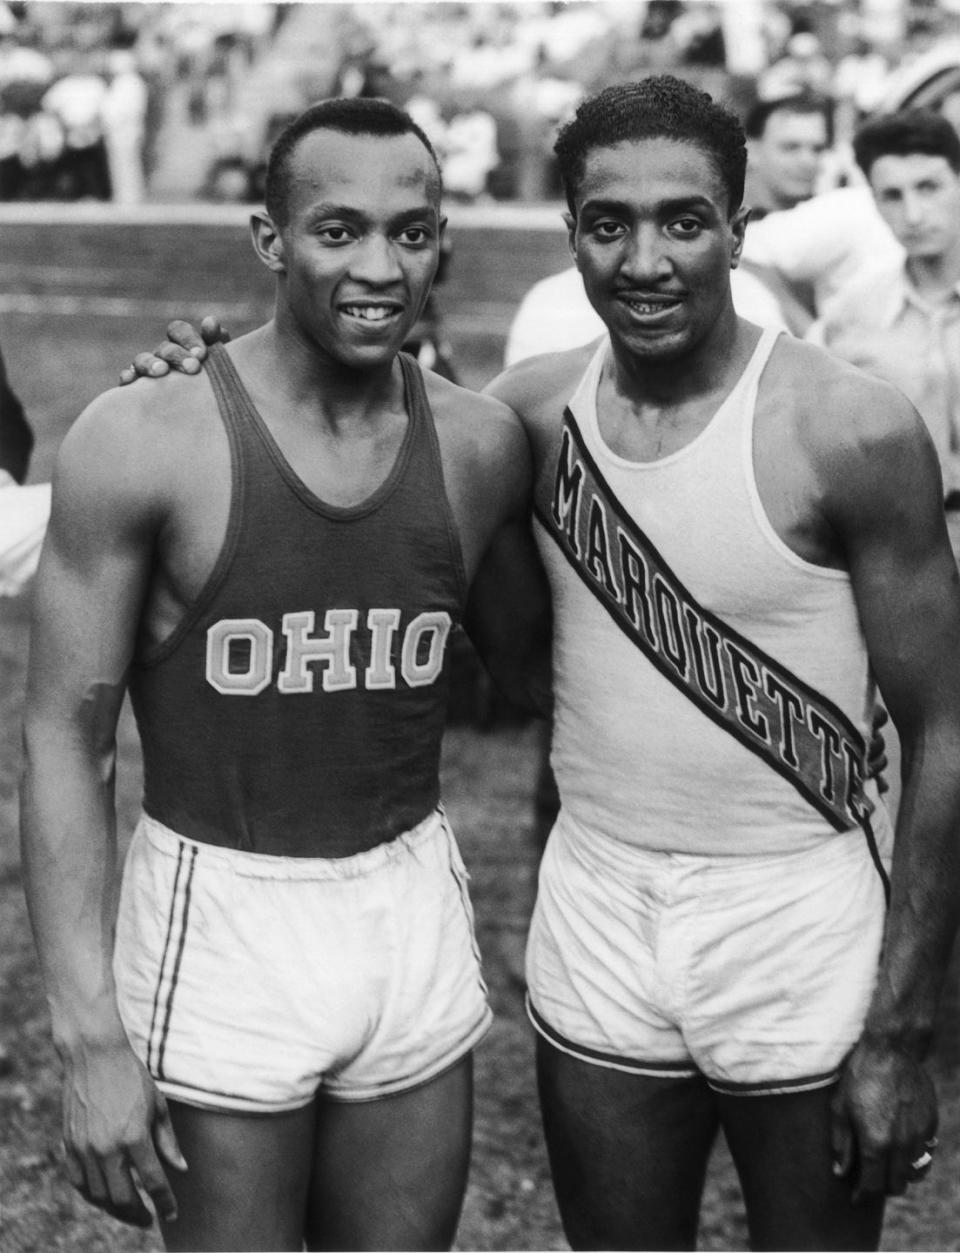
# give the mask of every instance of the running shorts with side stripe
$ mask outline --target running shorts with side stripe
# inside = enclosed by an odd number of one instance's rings
[[[847,1053],[858,1039],[876,980],[886,912],[886,877],[862,830],[827,836],[820,846],[786,854],[710,857],[646,851],[586,830],[562,812],[546,846],[527,952],[528,1011],[536,1029],[556,1047],[587,1062],[647,1076],[680,1077],[702,1074],[716,1090],[746,1096],[807,1090],[832,1084]]]
[[[207,1108],[270,1113],[301,1107],[318,1095],[341,1101],[367,1100],[417,1087],[455,1064],[484,1036],[492,1019],[480,965],[463,861],[443,811],[437,811],[409,832],[359,855],[340,859],[299,859],[241,852],[188,840],[144,815],[138,824],[124,868],[114,962],[120,1014],[132,1044],[165,1095]]]

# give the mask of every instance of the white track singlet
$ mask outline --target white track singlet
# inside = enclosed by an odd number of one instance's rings
[[[766,329],[740,379],[704,429],[685,447],[656,462],[627,462],[607,448],[599,431],[596,396],[609,342],[602,343],[568,404],[562,436],[538,480],[536,535],[552,586],[555,612],[554,676],[555,720],[552,760],[564,809],[583,828],[646,849],[719,856],[799,850],[861,824],[886,860],[893,832],[873,780],[862,780],[862,756],[875,696],[849,575],[802,560],[776,535],[760,500],[753,467],[754,412],[760,378],[779,333]],[[795,784],[804,774],[808,794]]]

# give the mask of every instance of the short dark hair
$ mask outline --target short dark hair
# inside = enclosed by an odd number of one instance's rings
[[[427,135],[411,116],[384,98],[334,97],[319,101],[302,112],[285,127],[272,146],[268,161],[265,182],[265,208],[276,225],[284,225],[287,219],[290,159],[300,140],[316,130],[331,130],[346,134],[380,137],[398,136],[410,133],[416,136],[428,152],[436,168],[438,195],[442,192],[442,177],[438,157]]]
[[[747,113],[744,124],[745,133],[749,139],[758,139],[762,137],[770,118],[775,114],[780,112],[797,115],[809,115],[818,114],[822,116],[825,124],[827,143],[832,143],[833,135],[833,107],[828,99],[808,91],[803,91],[772,99],[757,101]]]
[[[743,129],[737,117],[703,91],[671,75],[660,75],[611,86],[584,100],[571,120],[560,129],[554,148],[570,213],[575,213],[575,200],[590,151],[626,141],[665,138],[694,145],[710,158],[726,187],[731,214],[742,204],[747,155]]]
[[[944,157],[954,172],[960,172],[960,136],[950,122],[937,112],[927,109],[910,109],[875,117],[865,122],[854,135],[853,147],[856,163],[868,179],[873,165],[879,158],[887,155],[904,156],[919,154]]]

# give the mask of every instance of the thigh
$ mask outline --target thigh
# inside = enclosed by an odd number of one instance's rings
[[[312,1106],[286,1113],[252,1115],[211,1111],[169,1100],[172,1122],[189,1170],[182,1173],[171,1169],[167,1172],[177,1199],[178,1219],[161,1227],[168,1252],[220,1250],[301,1250],[303,1243],[304,1218],[313,1147],[315,1113]]]
[[[471,1053],[442,1075],[407,1092],[368,1101],[318,1103],[306,1246],[311,1249],[363,1249],[420,1250],[447,1249],[452,1245],[460,1215],[469,1164],[472,1129],[473,1070]]]
[[[829,1109],[833,1085],[812,1091],[782,1095],[719,1098],[722,1125],[739,1174],[745,1198],[752,1248],[790,1250],[858,1250],[878,1248],[883,1217],[883,1198],[866,1198],[853,1203],[850,1182],[833,1176],[830,1146]]]
[[[595,1065],[567,1055],[538,1036],[537,1066],[542,1116],[554,1186],[567,1240],[574,1249],[691,1249],[695,1247],[702,1190],[707,1163],[717,1128],[716,1100],[701,1078],[660,1078],[637,1075]]]

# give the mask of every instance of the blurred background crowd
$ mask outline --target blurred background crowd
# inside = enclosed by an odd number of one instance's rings
[[[829,152],[816,165],[820,188],[857,179],[848,144],[859,118],[882,104],[892,79],[911,74],[920,83],[960,71],[960,0],[610,0],[503,3],[210,4],[80,4],[8,0],[0,5],[0,200],[96,199],[126,203],[191,200],[257,201],[261,194],[265,152],[283,122],[313,100],[331,94],[384,96],[409,109],[433,139],[443,159],[448,196],[465,202],[554,200],[559,192],[551,151],[553,134],[584,94],[612,82],[653,72],[676,71],[728,102],[747,120],[757,104],[806,91],[825,101],[829,110]]]

